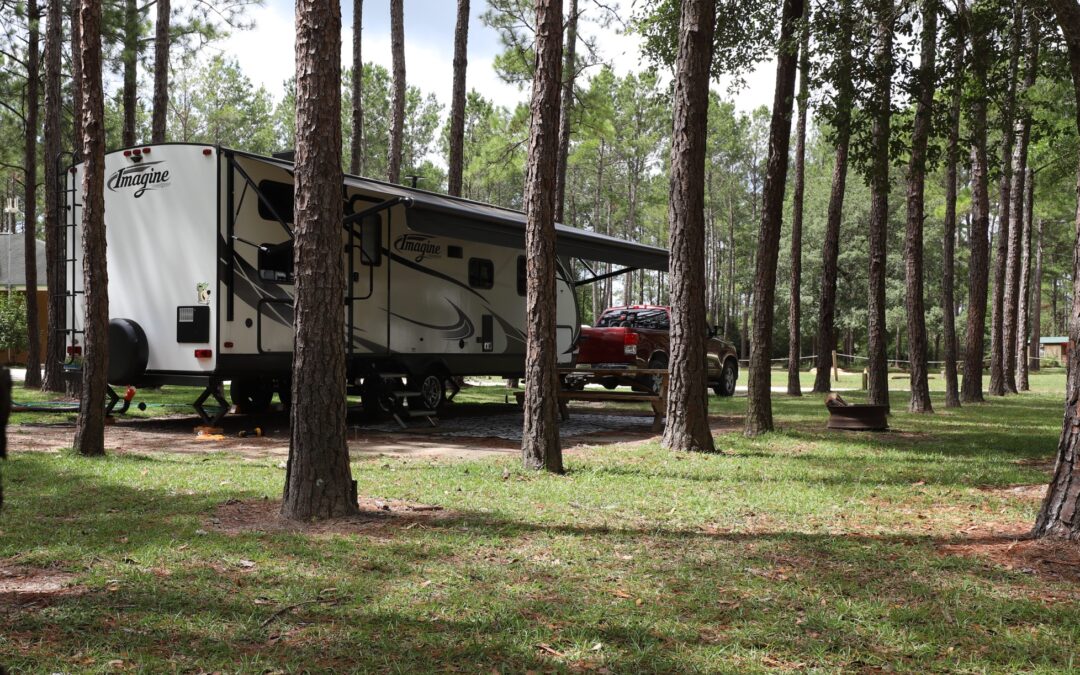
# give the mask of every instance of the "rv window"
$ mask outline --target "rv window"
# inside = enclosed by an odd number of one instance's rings
[[[484,259],[469,258],[469,282],[470,286],[483,289],[491,289],[494,284],[494,266],[492,261]]]
[[[526,265],[526,261],[524,256],[518,256],[517,261],[517,291],[520,296],[524,297],[526,294],[526,282],[527,278]]]
[[[287,223],[294,223],[294,188],[291,184],[268,180],[259,181],[258,189],[277,213]],[[261,218],[276,222],[277,219],[262,199],[258,199],[258,211]]]
[[[294,267],[293,260],[293,242],[290,240],[285,242],[273,244],[265,244],[260,247],[258,256],[259,274],[261,280],[279,284],[292,284]]]
[[[382,254],[381,244],[382,240],[382,220],[381,215],[376,215],[362,219],[360,230],[361,262],[366,265],[380,266]]]

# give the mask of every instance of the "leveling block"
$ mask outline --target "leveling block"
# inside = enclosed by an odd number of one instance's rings
[[[210,426],[197,426],[195,429],[197,440],[202,441],[211,441],[224,440],[223,428]]]

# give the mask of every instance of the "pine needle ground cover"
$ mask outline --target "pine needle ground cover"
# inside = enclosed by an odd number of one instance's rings
[[[244,459],[224,453],[172,455],[167,448],[129,449],[97,461],[40,451],[17,454],[3,466],[7,501],[0,520],[0,661],[16,672],[500,671],[688,672],[839,671],[1060,672],[1073,669],[1080,636],[1080,556],[1074,546],[1040,550],[1020,538],[1033,521],[1060,431],[1063,374],[1037,375],[1032,393],[924,417],[906,414],[906,394],[893,391],[892,432],[827,433],[821,396],[773,397],[781,432],[753,441],[731,433],[716,437],[723,456],[667,453],[655,443],[587,448],[568,455],[565,477],[523,472],[512,457],[465,461],[364,458],[353,464],[365,513],[342,523],[297,528],[274,519],[284,474],[275,460]],[[746,400],[709,398],[715,415],[740,415]]]

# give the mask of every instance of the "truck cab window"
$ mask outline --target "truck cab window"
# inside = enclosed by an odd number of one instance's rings
[[[292,239],[284,242],[272,244],[264,244],[259,248],[258,259],[259,275],[261,280],[279,284],[293,284],[294,262],[293,253],[294,249]]]

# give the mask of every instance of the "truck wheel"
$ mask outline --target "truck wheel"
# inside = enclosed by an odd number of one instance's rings
[[[733,359],[728,358],[725,362],[721,372],[721,377],[719,382],[713,385],[713,391],[717,396],[728,397],[732,396],[735,392],[737,376],[736,364]]]
[[[669,361],[667,354],[653,356],[650,360],[649,365],[649,369],[668,369]],[[662,376],[655,375],[647,378],[647,383],[652,393],[659,394],[662,384]]]
[[[438,368],[433,368],[428,370],[424,376],[417,381],[416,390],[420,392],[421,396],[410,400],[410,406],[414,400],[421,409],[435,411],[442,409],[446,402],[446,374]],[[414,382],[410,382],[411,387]]]
[[[230,386],[230,397],[232,401],[243,413],[256,414],[266,412],[270,405],[274,391],[273,383],[268,379],[256,376],[246,376],[233,379]]]

